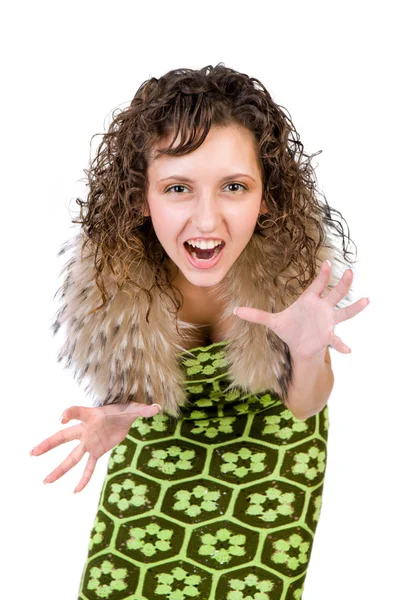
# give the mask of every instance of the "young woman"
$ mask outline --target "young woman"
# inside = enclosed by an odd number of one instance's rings
[[[87,174],[89,189],[87,202],[80,202],[82,230],[63,247],[60,253],[70,252],[53,333],[65,324],[68,334],[59,355],[82,381],[85,376],[95,407],[74,406],[65,410],[62,422],[81,421],[49,437],[32,451],[36,456],[74,438],[81,442],[45,480],[53,483],[90,453],[76,492],[83,490],[90,480],[99,456],[112,449],[93,527],[79,593],[80,599],[137,600],[266,600],[301,599],[322,500],[329,423],[327,403],[334,383],[328,346],[343,354],[351,351],[334,331],[335,325],[360,313],[369,302],[365,297],[350,305],[351,268],[336,276],[335,269],[346,264],[333,238],[344,238],[343,229],[332,220],[330,207],[318,198],[311,163],[307,161],[293,124],[258,80],[220,65],[199,70],[179,69],[143,83],[128,108],[116,115]]]

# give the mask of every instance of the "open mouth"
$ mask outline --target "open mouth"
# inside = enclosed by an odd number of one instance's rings
[[[216,258],[221,251],[225,245],[225,242],[223,242],[217,246],[213,248],[207,249],[203,249],[196,247],[194,247],[187,242],[184,242],[184,245],[189,254],[196,260],[206,261],[210,261]]]
[[[223,240],[218,246],[208,249],[203,249],[193,246],[187,242],[184,242],[185,255],[190,264],[197,269],[204,270],[204,269],[208,270],[212,269],[221,261],[224,254],[225,243]]]

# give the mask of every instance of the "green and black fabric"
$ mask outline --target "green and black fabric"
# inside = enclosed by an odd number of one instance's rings
[[[255,395],[223,391],[227,386],[227,365],[224,350],[228,340],[205,347],[199,347],[180,355],[186,374],[186,388],[190,402],[179,421],[161,413],[151,418],[138,418],[133,424],[126,439],[112,450],[90,538],[87,560],[83,571],[79,593],[79,600],[301,600],[315,533],[320,514],[326,465],[329,422],[327,406],[318,414],[304,421],[297,420],[276,395],[269,393]]]

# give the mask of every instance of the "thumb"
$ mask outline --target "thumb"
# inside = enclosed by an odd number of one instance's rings
[[[64,424],[68,422],[72,419],[75,420],[79,420],[83,421],[87,416],[90,409],[89,407],[81,406],[73,406],[64,410],[60,418],[61,423]]]
[[[159,413],[162,409],[161,405],[154,403],[155,404],[147,405],[143,405],[141,412],[143,417],[152,417]]]
[[[273,328],[276,317],[276,313],[271,313],[264,311],[260,309],[248,307],[235,307],[234,311],[233,311],[235,315],[242,319],[250,322],[267,326]]]

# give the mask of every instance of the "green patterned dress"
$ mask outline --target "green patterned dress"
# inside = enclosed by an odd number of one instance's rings
[[[161,413],[153,417],[136,419],[125,439],[112,450],[89,542],[88,555],[81,579],[79,600],[301,600],[315,533],[320,513],[326,464],[329,421],[327,406],[318,414],[304,421],[297,420],[274,393],[251,395],[232,391],[224,393],[228,380],[224,347],[230,340],[207,345],[180,354],[182,367],[186,373],[186,389],[190,402],[179,421]]]

